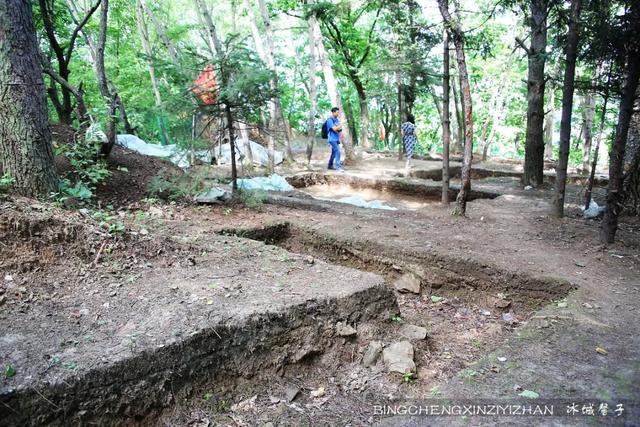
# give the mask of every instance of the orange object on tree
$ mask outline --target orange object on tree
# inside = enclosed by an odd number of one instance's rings
[[[195,80],[191,90],[205,105],[211,105],[216,103],[216,91],[217,85],[214,66],[209,63],[203,70]]]

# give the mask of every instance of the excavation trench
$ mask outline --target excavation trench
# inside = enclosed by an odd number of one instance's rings
[[[386,246],[369,241],[355,241],[343,240],[319,231],[287,223],[279,223],[261,228],[222,230],[223,234],[243,237],[278,246],[294,253],[336,264],[379,274],[390,287],[402,277],[416,276],[421,284],[420,295],[396,292],[402,321],[428,327],[428,340],[416,346],[416,361],[419,378],[427,377],[426,382],[435,385],[445,381],[500,346],[516,328],[528,322],[543,322],[532,315],[553,301],[561,299],[576,288],[566,280],[552,277],[535,277],[526,274],[510,272],[473,260],[440,255],[426,250],[415,250]]]
[[[285,178],[293,187],[309,196],[326,201],[339,201],[345,198],[356,198],[366,201],[378,200],[392,208],[411,209],[419,209],[428,204],[440,203],[442,190],[440,185],[420,183],[398,178],[373,178],[353,175],[313,173],[303,173]],[[469,192],[468,200],[485,199],[492,199],[501,195],[494,192],[474,189]],[[449,192],[449,200],[454,201],[459,191],[459,186],[451,185]],[[282,198],[278,198],[273,202],[280,203]]]

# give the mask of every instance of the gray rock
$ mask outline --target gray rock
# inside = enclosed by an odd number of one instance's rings
[[[357,330],[351,326],[347,324],[342,322],[338,322],[336,325],[336,331],[337,335],[344,337],[351,337],[356,335],[357,334]]]
[[[420,293],[421,285],[421,278],[413,273],[405,273],[396,281],[394,285],[397,291],[402,292],[410,292],[418,294]]]
[[[383,349],[383,345],[381,341],[371,341],[368,346],[363,357],[363,365],[368,367],[374,365]]]
[[[424,340],[427,335],[427,329],[423,327],[409,324],[403,324],[400,329],[400,335],[410,340],[410,341],[417,340]]]
[[[383,350],[383,359],[388,372],[397,372],[403,374],[409,372],[416,372],[416,367],[413,359],[414,355],[414,350],[412,344],[408,341],[402,341],[391,344]]]
[[[292,402],[298,395],[300,393],[300,389],[297,387],[292,385],[287,387],[284,391],[284,397],[282,400],[288,403]]]
[[[214,187],[206,191],[195,196],[194,199],[197,203],[202,203],[206,204],[211,203],[218,203],[224,201],[228,199],[228,191],[215,187]]]

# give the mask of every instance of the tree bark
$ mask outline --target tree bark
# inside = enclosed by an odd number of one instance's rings
[[[452,19],[448,9],[448,0],[438,0],[439,8],[447,30],[452,37],[455,46],[462,93],[464,101],[465,133],[465,139],[462,170],[461,171],[461,187],[456,200],[456,206],[451,214],[464,216],[466,212],[466,206],[468,194],[471,188],[471,173],[473,133],[472,103],[464,47],[464,37],[457,21]]]
[[[640,52],[636,49],[629,49],[627,57],[627,70],[620,103],[617,127],[614,141],[610,156],[609,169],[609,182],[607,192],[605,212],[600,233],[600,240],[604,243],[613,243],[618,226],[618,217],[623,208],[625,196],[623,191],[624,177],[624,164],[626,144],[629,131],[629,127],[633,111],[633,106],[640,75]],[[638,17],[640,13],[637,9],[631,12]],[[640,19],[631,20],[637,23]]]
[[[271,118],[272,126],[272,132],[276,132],[284,137],[285,145],[285,152],[287,159],[291,162],[295,162],[294,157],[292,152],[290,140],[285,128],[286,127],[280,97],[278,93],[278,83],[277,70],[275,62],[275,48],[273,38],[273,31],[270,18],[266,6],[265,0],[258,0],[260,12],[265,29],[266,48],[266,61],[268,68],[272,71],[272,75],[270,84],[272,91],[276,94],[273,100],[273,104],[272,108],[274,114]]]
[[[604,99],[596,141],[592,163],[586,192],[585,193],[585,210],[588,209],[591,203],[592,191],[594,183],[595,175],[598,159],[600,145],[604,130],[609,94],[607,89],[605,93]],[[607,87],[608,89],[609,82],[607,82]]]
[[[332,106],[339,108],[339,119],[343,127],[342,134],[342,142],[345,152],[345,164],[353,164],[356,159],[351,135],[339,92],[338,93],[337,85],[331,61],[325,48],[319,23],[316,20],[314,28],[314,35],[316,38],[316,46],[318,50],[318,55],[322,68],[327,90]]]
[[[104,60],[104,56],[106,43],[108,16],[109,0],[102,0],[101,5],[100,27],[97,47],[96,50],[96,69],[100,91],[105,101],[109,103],[106,131],[107,141],[101,146],[101,155],[107,158],[116,142],[116,132],[117,134],[115,112],[120,102],[120,98],[117,91],[111,91],[109,87]]]
[[[589,173],[589,164],[591,155],[592,141],[592,130],[595,111],[595,99],[592,93],[586,93],[584,99],[583,111],[584,129],[584,139],[582,161],[582,173]]]
[[[545,115],[544,130],[544,142],[545,146],[544,151],[544,159],[553,159],[553,139],[555,119],[555,88],[552,86],[548,92],[549,94],[548,100],[547,111]]]
[[[57,176],[51,144],[51,133],[48,119],[45,87],[39,57],[38,43],[33,19],[31,2],[26,0],[0,0],[0,170],[14,179],[14,190],[20,194],[28,197],[49,195],[57,187]]]
[[[405,112],[404,114],[405,108],[404,95],[402,89],[401,73],[398,68],[396,71],[396,89],[397,93],[398,113],[398,126],[397,131],[399,143],[398,148],[398,160],[401,161],[403,160],[404,148],[404,143],[401,128],[406,116]]]
[[[225,109],[229,138],[231,158],[232,185],[232,190],[234,193],[238,190],[237,181],[237,169],[235,156],[236,152],[235,148],[235,134],[233,124],[233,119],[231,110],[230,106],[226,103]]]
[[[155,74],[155,68],[153,62],[153,55],[150,43],[147,27],[144,19],[143,8],[140,0],[138,0],[136,7],[137,24],[139,33],[145,54],[149,73],[155,100],[155,104],[158,116],[159,129],[162,143],[165,144],[171,143],[165,126],[164,119],[164,110],[157,80]]]
[[[442,178],[442,194],[441,200],[444,205],[449,205],[449,183],[450,179],[449,168],[450,129],[450,68],[449,35],[446,29],[444,31],[443,43],[444,47],[443,54],[443,92],[442,115],[443,139],[443,155]],[[448,0],[444,0],[444,7],[448,9]]]
[[[309,165],[311,161],[316,136],[315,121],[315,117],[317,113],[317,99],[316,76],[316,68],[317,62],[315,53],[317,48],[316,44],[315,29],[317,22],[316,14],[311,14],[308,19],[309,56],[308,89],[309,87],[310,108],[308,118],[308,139],[306,152],[307,160],[307,164]],[[315,1],[311,0],[308,4],[312,5]]]
[[[60,122],[68,125],[72,125],[72,118],[71,114],[73,110],[71,99],[73,97],[77,99],[77,89],[72,86],[69,82],[70,70],[69,66],[77,37],[99,6],[100,0],[87,11],[84,18],[80,21],[75,20],[75,27],[72,31],[65,47],[61,46],[57,38],[55,30],[53,3],[46,0],[39,0],[40,11],[43,21],[45,31],[51,48],[56,57],[58,69],[56,75],[67,83],[65,84],[60,83],[60,79],[54,79],[60,86],[62,97],[62,101],[59,100],[57,90],[49,91],[52,101]],[[52,71],[53,67],[48,67]]]
[[[524,185],[537,186],[543,184],[544,156],[544,145],[543,136],[544,114],[545,64],[547,39],[547,17],[549,5],[547,0],[531,0],[530,5],[530,15],[529,20],[531,31],[531,46],[527,49],[522,42],[518,41],[528,54],[527,115],[527,126],[525,144]]]
[[[571,12],[567,37],[566,54],[566,64],[563,85],[562,112],[561,118],[560,141],[560,150],[558,164],[556,171],[555,194],[552,205],[551,215],[558,217],[563,217],[567,171],[570,146],[571,122],[574,89],[575,71],[579,33],[580,5],[580,0],[571,0]]]
[[[100,82],[101,77],[98,68],[98,50],[93,40],[88,33],[84,31],[84,27],[80,25],[77,15],[79,15],[79,10],[74,0],[66,0],[66,4],[73,21],[80,28],[79,32],[83,34],[88,46],[91,58],[98,81]],[[117,106],[118,111],[126,132],[129,134],[136,134],[136,129],[130,124],[124,104],[119,96],[117,96],[118,101]],[[108,97],[112,97],[112,94],[117,94],[117,88],[110,80],[106,79],[106,84],[109,93]],[[102,60],[102,66],[104,71],[104,60]],[[101,4],[99,0],[95,7]],[[99,86],[102,95],[102,87]]]
[[[455,112],[455,127],[457,131],[453,149],[454,153],[462,153],[463,149],[464,133],[463,120],[461,111],[459,107],[460,103],[460,98],[455,84],[450,85],[453,95],[453,100]]]
[[[216,29],[211,16],[209,12],[208,8],[204,0],[195,0],[197,8],[204,19],[205,23],[207,27],[207,36],[208,40],[209,48],[211,52],[214,56],[222,54],[222,48],[221,43],[218,37]]]
[[[157,18],[147,4],[147,0],[139,0],[145,12],[149,17],[153,24],[157,34],[161,42],[168,52],[170,57],[172,61],[177,64],[179,59],[178,51],[172,41],[168,37],[164,28],[161,22]]]

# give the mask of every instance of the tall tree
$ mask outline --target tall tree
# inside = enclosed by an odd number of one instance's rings
[[[308,82],[310,105],[308,117],[308,138],[306,154],[307,156],[307,164],[310,164],[316,137],[315,120],[317,112],[316,70],[317,60],[316,52],[318,39],[315,35],[315,29],[317,25],[317,19],[314,11],[309,14],[307,21],[308,25],[309,61]],[[314,1],[310,0],[309,4],[313,5]]]
[[[464,216],[466,212],[467,197],[471,187],[471,173],[473,133],[472,102],[465,55],[464,36],[457,20],[453,20],[449,12],[447,0],[438,0],[439,8],[444,21],[445,26],[452,38],[456,49],[456,55],[458,66],[459,76],[464,103],[465,139],[462,170],[461,171],[461,187],[456,200],[456,206],[453,212],[454,215]]]
[[[210,51],[213,55],[218,55],[222,54],[222,47],[217,33],[216,28],[208,8],[204,0],[195,0],[198,11],[203,18],[207,28],[207,38]],[[234,22],[235,25],[235,19]]]
[[[286,155],[289,161],[293,162],[294,159],[291,147],[291,143],[286,128],[286,124],[282,108],[281,100],[279,94],[279,85],[275,57],[276,59],[273,29],[271,19],[268,13],[265,0],[258,0],[260,12],[265,30],[266,50],[266,61],[267,67],[271,70],[272,74],[271,82],[272,90],[275,95],[272,104],[272,111],[271,120],[272,122],[271,131],[283,135],[285,145]]]
[[[528,55],[527,110],[527,126],[525,144],[524,185],[536,186],[543,184],[544,156],[544,146],[543,133],[544,111],[545,69],[547,38],[547,18],[551,0],[530,0],[527,18],[531,33],[531,44],[528,48],[521,39],[515,38]]]
[[[557,217],[563,217],[567,171],[570,147],[571,125],[571,119],[572,115],[576,60],[577,56],[579,36],[580,0],[571,0],[571,8],[569,25],[566,44],[566,62],[563,85],[562,112],[561,117],[560,140],[560,148],[558,166],[556,170],[555,195],[553,201],[551,214]]]
[[[445,28],[443,38],[443,92],[442,115],[443,141],[443,155],[442,178],[442,191],[441,200],[443,204],[449,205],[449,183],[450,179],[449,172],[449,159],[450,137],[450,87],[450,66],[449,61],[450,57],[449,48],[449,34]],[[444,7],[448,9],[448,0],[444,0]]]
[[[80,31],[84,36],[86,42],[89,49],[91,59],[103,97],[110,99],[114,94],[118,94],[118,90],[113,82],[107,78],[105,67],[99,68],[98,47],[89,33],[86,31],[83,25]],[[123,101],[118,95],[116,105],[115,105],[119,112],[120,118],[127,134],[135,134],[136,130],[131,124]],[[81,16],[80,9],[74,0],[66,0],[68,10],[76,26],[79,26],[80,21],[78,17]],[[102,92],[105,86],[100,83],[102,80],[106,80],[106,86],[108,89],[108,93]],[[104,65],[103,59],[101,64]]]
[[[323,70],[324,79],[332,106],[339,108],[339,119],[343,127],[342,134],[342,141],[345,152],[345,164],[354,163],[356,159],[351,135],[343,106],[340,92],[338,90],[335,75],[333,70],[333,66],[325,47],[320,26],[316,20],[314,28],[314,37],[316,37],[316,46],[319,60]]]
[[[593,133],[592,135],[593,122],[595,114],[595,99],[592,93],[587,92],[583,98],[583,108],[582,115],[583,113],[584,138],[582,160],[582,173],[589,173],[589,165],[591,154]]]
[[[626,76],[622,91],[615,137],[611,151],[609,167],[609,182],[607,192],[605,212],[600,233],[600,240],[604,243],[613,243],[618,227],[618,217],[623,208],[625,196],[623,185],[625,176],[624,169],[625,152],[630,123],[633,111],[633,107],[640,76],[640,48],[637,38],[632,38],[627,47],[626,64]],[[630,15],[630,28],[637,29],[640,24],[640,7],[637,3],[632,3]]]
[[[58,116],[58,120],[62,123],[71,125],[73,108],[72,102],[74,98],[80,102],[85,103],[79,100],[82,89],[71,85],[70,80],[71,69],[70,64],[78,36],[100,5],[100,0],[89,8],[82,20],[76,23],[67,41],[59,42],[56,30],[56,15],[54,11],[54,2],[45,0],[39,0],[39,9],[46,35],[49,42],[49,46],[56,59],[57,71],[53,70],[53,66],[46,60],[44,67],[54,82],[47,91]],[[62,100],[60,98],[56,84],[59,84]],[[87,117],[79,117],[81,123]]]
[[[370,126],[369,109],[365,82],[362,77],[362,69],[370,57],[372,50],[378,18],[382,9],[382,3],[376,2],[365,2],[354,11],[350,2],[344,2],[337,6],[331,7],[323,13],[320,17],[332,47],[340,57],[343,64],[337,69],[351,81],[357,92],[360,109],[360,143],[363,148],[370,149],[372,145],[369,138]],[[372,22],[365,31],[360,31],[357,26],[358,22],[369,9],[376,13]]]
[[[547,111],[545,112],[544,131],[544,159],[553,159],[553,140],[555,120],[555,88],[553,85],[549,85],[548,91],[547,106]]]
[[[156,111],[159,127],[161,140],[163,144],[167,144],[171,142],[164,121],[164,109],[157,79],[156,80],[155,67],[153,61],[153,54],[148,31],[146,25],[142,3],[138,0],[136,7],[136,18],[141,41],[145,55],[155,100]]]
[[[15,181],[14,185],[17,192],[26,196],[47,195],[56,189],[57,177],[51,144],[51,133],[48,119],[45,88],[40,65],[38,46],[32,12],[31,2],[26,0],[0,0],[0,168],[4,174],[10,175]]]

